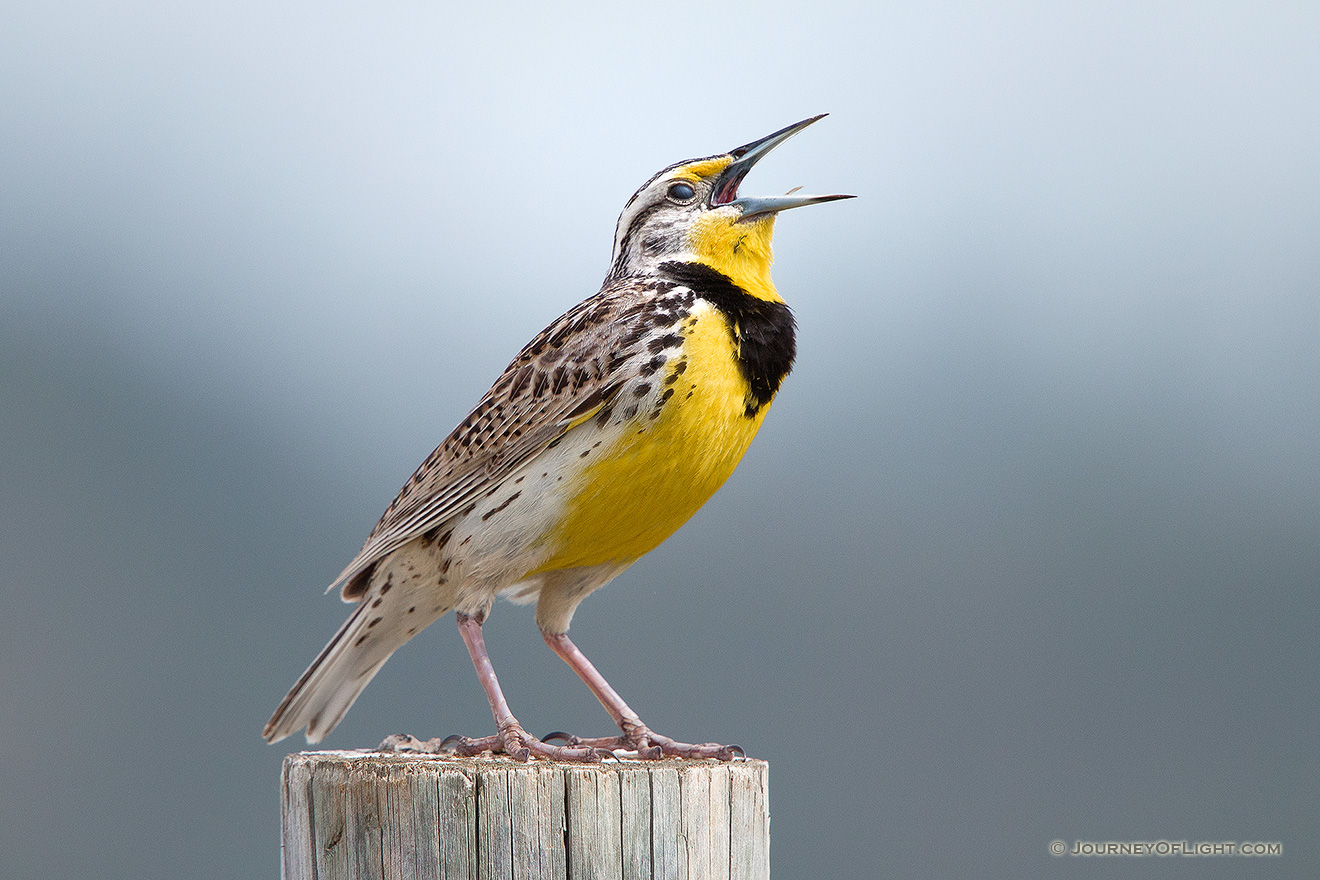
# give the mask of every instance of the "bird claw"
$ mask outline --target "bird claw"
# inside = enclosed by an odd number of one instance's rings
[[[440,745],[437,751],[445,751],[467,757],[474,757],[484,754],[502,754],[521,763],[526,763],[535,758],[578,763],[600,763],[607,755],[592,747],[578,747],[574,737],[566,733],[551,734],[543,740],[531,736],[516,722],[504,727],[496,734],[478,738],[455,735],[448,736]],[[570,744],[566,746],[551,745],[548,740],[559,738]]]
[[[619,736],[585,738],[561,731],[552,732],[539,739],[531,736],[515,722],[505,726],[496,734],[477,738],[455,735],[423,741],[404,733],[388,736],[378,747],[378,751],[405,754],[455,754],[465,757],[473,757],[488,753],[501,754],[521,763],[527,763],[535,757],[550,760],[583,763],[599,763],[617,751],[634,752],[639,760],[658,760],[666,758],[713,759],[727,762],[747,758],[746,752],[741,746],[712,743],[694,744],[683,743],[655,733],[643,725],[631,727]],[[559,741],[565,745],[551,745],[552,741]]]
[[[695,744],[683,743],[655,733],[643,725],[628,725],[620,736],[586,738],[559,731],[547,735],[543,741],[559,740],[570,746],[592,748],[611,754],[617,751],[635,752],[638,760],[658,760],[669,757],[699,759],[714,759],[727,762],[748,757],[745,750],[741,746],[712,743]]]
[[[468,740],[468,738],[457,734],[451,734],[443,739],[439,746],[439,751],[452,754],[457,752],[461,743]]]
[[[739,758],[746,759],[746,752],[742,747],[735,745],[724,745],[716,743],[693,744],[680,742],[668,737],[656,733],[640,722],[622,724],[623,734],[620,739],[638,751],[639,757],[645,757],[649,759],[668,758],[713,759],[728,762]]]
[[[547,743],[553,740],[558,740],[569,746],[575,746],[580,745],[583,741],[581,737],[562,731],[554,731],[542,737],[542,742]]]

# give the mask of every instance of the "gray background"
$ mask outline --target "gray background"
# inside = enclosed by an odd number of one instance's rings
[[[776,281],[800,319],[800,361],[740,471],[687,528],[580,609],[573,636],[646,720],[671,736],[737,742],[771,762],[776,877],[1310,877],[1318,869],[1317,584],[1320,579],[1320,7],[1313,3],[928,3],[601,7],[211,2],[8,5],[0,50],[0,876],[18,878],[264,877],[277,873],[278,763],[300,740],[266,747],[258,732],[277,701],[347,613],[320,590],[352,555],[398,487],[531,335],[600,283],[618,210],[636,186],[668,162],[727,149],[819,111],[833,112],[754,171],[746,193],[854,191],[861,199],[789,213],[778,224]],[[492,723],[456,632],[445,620],[396,654],[326,746],[371,746],[389,732],[485,734]],[[609,722],[583,686],[541,645],[528,610],[498,605],[487,638],[515,710],[532,730],[606,731]],[[1048,841],[1157,839],[1282,841],[1279,859],[1053,859]]]

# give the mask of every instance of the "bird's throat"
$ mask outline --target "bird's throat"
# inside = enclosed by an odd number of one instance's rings
[[[769,214],[746,221],[739,220],[736,208],[712,210],[702,215],[693,225],[690,235],[693,252],[699,262],[726,276],[745,292],[758,299],[773,302],[783,302],[771,281],[770,268],[773,260],[771,243],[774,227],[775,215]]]

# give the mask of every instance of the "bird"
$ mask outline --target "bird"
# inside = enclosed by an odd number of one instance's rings
[[[305,729],[308,743],[317,743],[333,729],[390,656],[421,630],[452,611],[493,714],[497,732],[485,737],[452,737],[431,746],[466,755],[499,754],[515,758],[597,762],[615,753],[637,756],[732,759],[743,753],[737,746],[680,742],[649,729],[570,639],[567,632],[579,603],[668,538],[702,506],[731,475],[758,431],[795,358],[795,318],[771,280],[772,236],[777,215],[787,209],[854,197],[849,195],[742,196],[738,190],[747,173],[772,150],[827,114],[816,115],[721,154],[674,163],[654,175],[631,196],[617,222],[609,271],[600,290],[555,320],[521,350],[474,409],[412,474],[355,556],[330,586],[356,608],[284,698],[262,731],[270,743]],[[531,737],[509,709],[485,646],[481,628],[498,596],[536,605],[535,619],[546,643],[586,684],[621,730],[619,736],[583,738],[561,733]],[[381,748],[426,749],[419,739],[394,735]]]

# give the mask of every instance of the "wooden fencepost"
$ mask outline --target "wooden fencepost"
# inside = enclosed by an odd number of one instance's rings
[[[721,762],[704,760],[612,761],[596,765],[356,751],[319,751],[288,755],[282,773],[282,875],[285,880],[451,880],[766,880],[769,876],[768,763],[756,760]]]

